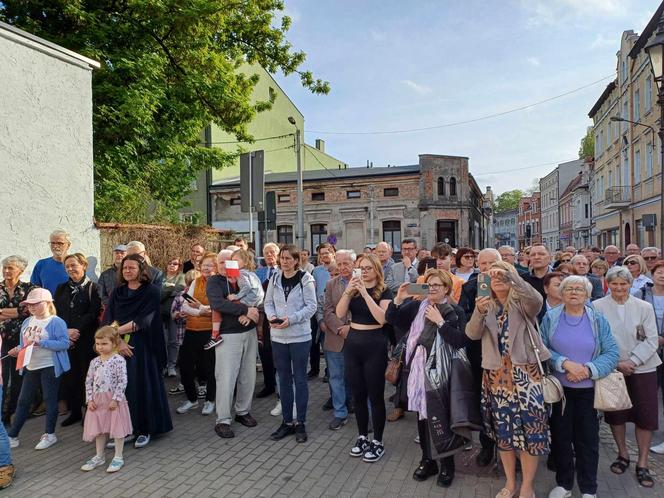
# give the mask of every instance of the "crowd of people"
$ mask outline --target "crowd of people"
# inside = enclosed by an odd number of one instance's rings
[[[664,442],[652,446],[652,435],[658,428],[658,384],[664,393],[662,350],[664,343],[664,263],[658,248],[627,245],[624,257],[617,246],[570,248],[552,254],[544,245],[533,245],[517,253],[513,248],[453,248],[441,242],[430,249],[419,248],[415,239],[403,239],[399,255],[384,241],[359,253],[324,242],[313,255],[290,244],[267,243],[257,255],[241,237],[217,254],[193,241],[188,261],[173,253],[163,271],[152,265],[145,246],[138,240],[115,246],[112,265],[95,280],[87,276],[87,256],[71,251],[67,232],[57,229],[50,236],[51,257],[35,262],[29,283],[20,279],[29,262],[18,254],[3,258],[0,288],[0,335],[2,339],[2,422],[0,426],[0,488],[11,484],[14,472],[11,455],[27,417],[44,412],[44,432],[34,449],[44,450],[57,443],[56,424],[61,411],[68,413],[61,426],[83,423],[82,439],[96,444],[96,454],[80,467],[85,472],[106,465],[105,449],[115,449],[106,472],[117,472],[124,466],[123,445],[129,441],[138,449],[173,428],[168,396],[185,396],[175,411],[178,418],[201,407],[201,415],[215,415],[214,432],[221,438],[234,438],[233,422],[253,428],[252,399],[275,396],[277,402],[270,414],[282,420],[269,437],[276,442],[292,435],[298,443],[306,443],[310,379],[320,378],[322,351],[330,397],[321,408],[331,411],[329,430],[340,430],[354,413],[357,436],[348,443],[348,455],[373,464],[389,451],[384,439],[386,423],[401,420],[406,412],[417,413],[417,439],[423,456],[412,478],[421,481],[437,475],[437,485],[448,488],[455,478],[454,455],[470,446],[473,431],[479,432],[478,466],[488,466],[498,454],[507,478],[497,498],[532,497],[541,456],[557,482],[549,498],[571,497],[575,479],[583,498],[596,497],[601,416],[609,424],[619,452],[609,469],[616,474],[626,473],[631,463],[626,441],[626,423],[634,423],[639,450],[634,474],[641,487],[655,486],[648,464],[649,452],[664,454]],[[619,371],[632,408],[597,410],[595,385]],[[262,365],[263,387],[255,394],[258,358]],[[386,399],[386,378],[394,385],[389,414]],[[551,386],[560,385],[558,399],[546,399]],[[167,392],[164,378],[177,377],[177,385]]]

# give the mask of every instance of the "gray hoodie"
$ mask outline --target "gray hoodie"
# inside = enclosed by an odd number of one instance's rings
[[[311,339],[311,318],[316,314],[317,302],[314,278],[308,272],[302,272],[300,283],[291,290],[286,301],[281,279],[283,272],[279,271],[270,278],[264,301],[265,313],[268,319],[272,317],[288,318],[289,326],[284,329],[271,328],[270,333],[272,341],[284,344],[303,342]]]

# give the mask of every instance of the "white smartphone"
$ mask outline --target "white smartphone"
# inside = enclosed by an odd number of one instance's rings
[[[352,270],[352,277],[355,278],[361,278],[362,273],[361,270],[362,269],[357,268]]]

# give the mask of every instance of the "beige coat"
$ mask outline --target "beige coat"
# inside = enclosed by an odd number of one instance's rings
[[[340,277],[335,277],[327,282],[324,295],[323,316],[323,320],[331,333],[326,333],[323,346],[324,351],[341,352],[344,345],[344,338],[338,334],[339,327],[350,324],[350,312],[343,321],[336,316],[336,307],[341,298],[347,286],[341,282]]]
[[[513,364],[518,365],[535,364],[537,360],[533,351],[527,331],[528,326],[540,352],[540,358],[543,363],[551,357],[550,353],[543,343],[536,327],[537,316],[542,306],[542,298],[539,292],[517,275],[510,273],[513,289],[516,294],[516,301],[510,305],[508,313],[509,333],[508,340],[511,360]],[[466,327],[466,335],[474,340],[482,339],[482,368],[489,370],[496,370],[503,366],[498,346],[498,325],[495,314],[491,307],[485,316],[476,307]]]

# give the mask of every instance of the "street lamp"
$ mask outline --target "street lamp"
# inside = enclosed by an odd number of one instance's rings
[[[662,84],[664,72],[664,18],[660,18],[655,38],[644,48],[649,56],[655,81],[658,91],[658,103],[660,107],[659,135],[660,141],[660,218],[659,222],[660,232],[660,247],[664,246],[664,199],[661,198],[664,194],[664,84]]]
[[[305,238],[304,233],[303,199],[303,178],[301,164],[301,149],[300,130],[297,126],[296,121],[291,115],[288,118],[289,123],[293,125],[296,129],[295,140],[295,149],[297,161],[297,177],[296,175],[297,183],[297,220],[298,230],[297,235],[298,243],[297,245],[300,250],[304,249]]]

